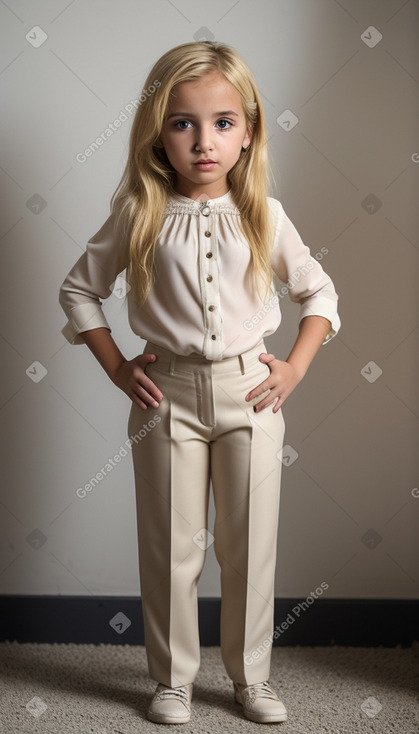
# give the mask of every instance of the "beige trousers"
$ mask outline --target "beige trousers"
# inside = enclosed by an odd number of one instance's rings
[[[200,643],[198,625],[197,584],[204,565],[207,547],[213,542],[215,555],[220,566],[221,604],[220,635],[221,655],[226,671],[232,680],[248,685],[269,679],[274,618],[274,577],[276,563],[281,464],[278,454],[282,448],[285,427],[281,409],[273,414],[273,403],[256,413],[252,408],[263,396],[245,402],[245,395],[270,375],[269,367],[258,360],[259,353],[268,351],[262,339],[254,348],[237,356],[218,361],[210,361],[198,355],[179,356],[148,341],[143,352],[156,354],[156,361],[147,365],[146,372],[164,395],[158,408],[142,409],[133,401],[128,423],[128,434],[133,441],[132,446],[136,494],[139,564],[146,651],[150,677],[173,688],[193,682],[200,666]],[[208,532],[208,508],[211,477],[216,516],[213,530]]]

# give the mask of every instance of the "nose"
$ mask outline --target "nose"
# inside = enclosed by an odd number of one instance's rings
[[[195,146],[198,146],[199,150],[203,153],[213,148],[213,140],[212,133],[213,131],[211,125],[202,125],[196,126],[195,141]]]

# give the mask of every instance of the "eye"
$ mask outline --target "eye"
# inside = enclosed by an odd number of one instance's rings
[[[228,126],[231,126],[232,123],[229,120],[225,119],[221,119],[217,121],[217,125],[221,123],[222,123],[222,127],[218,129],[228,129],[227,125]]]
[[[180,120],[174,123],[174,127],[180,130],[188,130],[191,123],[187,120]],[[220,130],[225,130],[232,126],[232,123],[228,120],[223,118],[218,120],[216,124]]]

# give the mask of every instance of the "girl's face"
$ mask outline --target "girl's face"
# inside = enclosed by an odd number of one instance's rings
[[[214,198],[224,195],[230,188],[226,176],[240,156],[242,146],[247,148],[251,139],[251,130],[247,128],[246,120],[240,95],[233,85],[223,76],[216,71],[207,74],[198,81],[184,82],[174,86],[162,129],[160,139],[170,163],[176,171],[176,179],[175,190],[180,194],[193,199],[204,198]],[[212,163],[200,164],[202,160],[212,161]]]

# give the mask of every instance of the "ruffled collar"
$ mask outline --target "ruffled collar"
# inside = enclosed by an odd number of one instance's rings
[[[180,211],[188,211],[198,214],[201,209],[208,206],[210,210],[219,211],[226,211],[234,213],[239,213],[234,201],[231,188],[226,194],[218,197],[206,199],[204,194],[198,199],[193,199],[182,195],[174,191],[169,194],[168,205],[168,209],[171,211],[179,210]]]

